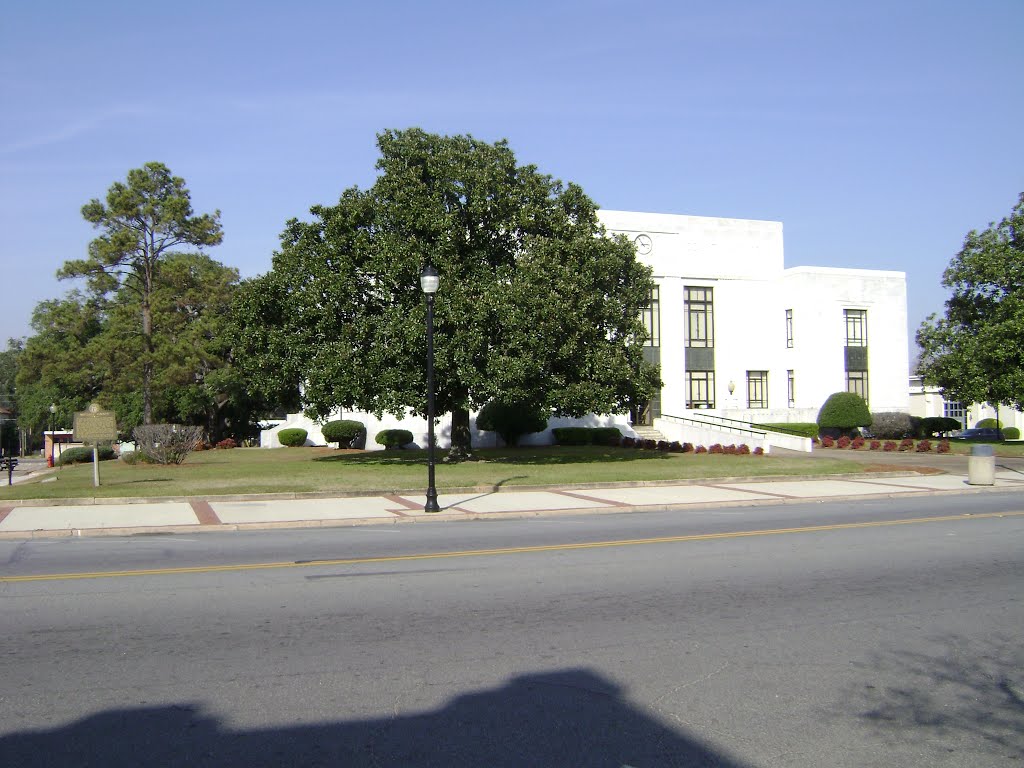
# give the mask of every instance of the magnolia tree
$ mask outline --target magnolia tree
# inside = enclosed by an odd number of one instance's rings
[[[649,398],[660,384],[657,368],[642,359],[645,332],[639,316],[652,287],[650,270],[636,260],[633,246],[623,237],[609,237],[597,219],[597,206],[574,184],[565,185],[529,165],[519,165],[507,142],[485,143],[468,136],[443,137],[415,130],[385,132],[378,137],[380,175],[370,189],[349,188],[334,206],[313,206],[311,222],[289,221],[269,273],[243,284],[235,308],[234,357],[255,389],[282,402],[293,398],[300,388],[306,411],[322,418],[338,407],[399,415],[426,412],[425,302],[418,283],[422,267],[432,263],[442,279],[435,304],[436,411],[452,413],[452,455],[465,456],[470,450],[469,413],[493,399],[524,404],[555,414],[577,416],[590,412],[622,412]]]

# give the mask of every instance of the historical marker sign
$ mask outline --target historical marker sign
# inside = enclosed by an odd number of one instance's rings
[[[118,435],[115,414],[111,411],[102,411],[97,403],[91,403],[85,412],[76,412],[74,416],[73,435],[76,441],[93,445],[93,466],[94,486],[98,487],[100,483],[99,470],[98,443],[116,440]]]
[[[97,403],[93,403],[84,412],[76,412],[74,416],[73,433],[74,441],[90,444],[116,440],[118,436],[116,420],[114,412],[101,410]]]

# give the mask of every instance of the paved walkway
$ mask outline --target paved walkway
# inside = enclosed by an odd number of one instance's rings
[[[593,512],[639,511],[710,505],[747,505],[801,501],[903,496],[915,494],[976,493],[997,490],[1024,489],[1024,473],[1014,469],[997,467],[993,486],[968,485],[966,474],[936,474],[896,473],[818,478],[730,479],[671,484],[653,484],[580,489],[510,490],[440,494],[441,513],[428,514],[423,511],[423,493],[390,495],[317,498],[262,497],[255,499],[220,497],[180,500],[108,500],[55,502],[51,501],[0,502],[0,538],[10,539],[77,535],[119,535],[137,533],[210,531],[375,524],[431,520],[454,520]]]

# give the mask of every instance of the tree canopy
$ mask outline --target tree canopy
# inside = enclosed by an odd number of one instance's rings
[[[36,308],[32,321],[33,333],[18,356],[17,389],[19,420],[24,428],[37,431],[50,426],[49,405],[56,404],[55,427],[71,427],[72,415],[96,399],[116,412],[119,427],[127,434],[143,421],[143,398],[139,387],[144,365],[138,324],[140,297],[137,292],[123,286],[114,293],[102,295],[72,291],[63,298],[41,302]],[[246,438],[255,412],[264,406],[251,398],[231,364],[226,327],[239,277],[237,271],[200,254],[184,253],[165,256],[153,282],[150,298],[154,334],[152,348],[146,359],[153,363],[151,408],[154,419],[203,426],[213,440],[225,433]]]
[[[590,412],[620,412],[649,397],[659,383],[657,368],[642,360],[645,332],[639,316],[652,286],[649,269],[637,262],[632,245],[623,237],[608,237],[597,218],[595,205],[576,184],[565,185],[529,165],[519,165],[505,140],[491,144],[466,136],[443,137],[414,129],[379,134],[379,176],[371,189],[347,188],[336,205],[312,207],[313,221],[288,221],[271,272],[243,284],[236,307],[236,353],[252,384],[277,399],[294,397],[301,382],[304,407],[322,417],[339,407],[402,415],[408,410],[425,414],[425,306],[419,283],[420,270],[430,262],[442,276],[435,311],[436,396],[438,412],[453,413],[453,448],[468,447],[469,412],[494,398],[536,405],[554,413],[577,416]]]
[[[141,348],[133,350],[141,364],[142,423],[152,424],[156,333],[153,323],[153,303],[158,275],[164,260],[183,246],[198,248],[220,244],[222,237],[218,213],[194,215],[190,195],[183,179],[173,176],[165,165],[153,162],[128,172],[127,183],[115,182],[108,191],[105,204],[96,198],[82,207],[82,216],[103,233],[89,244],[87,259],[67,261],[57,273],[60,278],[86,277],[91,294],[98,296],[128,292],[135,294]]]
[[[942,284],[951,290],[951,296],[945,303],[945,315],[940,318],[933,314],[917,329],[916,340],[922,351],[918,369],[926,383],[939,386],[947,398],[967,403],[988,403],[1024,408],[1024,193],[1010,215],[981,232],[969,232],[960,251],[952,260],[943,275]]]

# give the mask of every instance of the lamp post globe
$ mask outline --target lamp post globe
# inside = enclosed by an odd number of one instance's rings
[[[429,263],[420,273],[420,286],[426,298],[427,308],[426,322],[427,344],[427,410],[428,432],[428,485],[424,510],[428,513],[440,512],[435,482],[435,436],[434,421],[435,415],[433,317],[435,295],[439,288],[440,282],[439,272]]]

